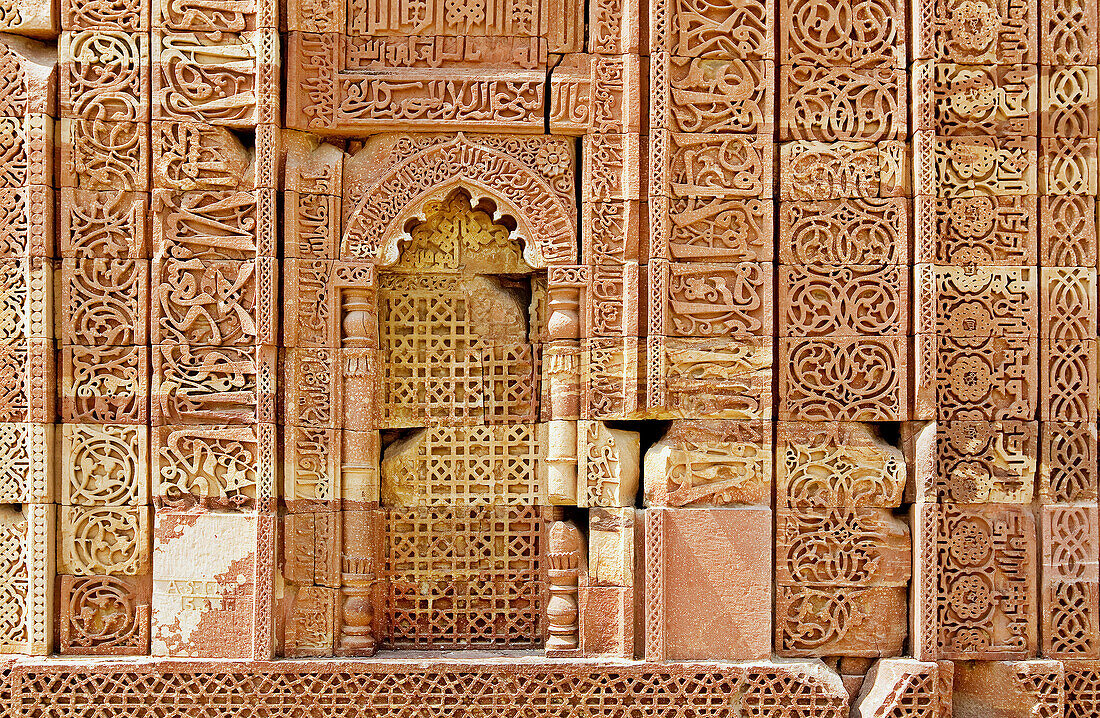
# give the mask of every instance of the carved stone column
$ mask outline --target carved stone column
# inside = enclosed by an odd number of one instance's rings
[[[377,307],[373,288],[347,288],[342,291],[343,329],[342,333],[343,413],[343,460],[341,471],[344,498],[362,506],[373,505],[378,502],[378,420],[375,396],[378,374],[377,333]]]
[[[375,596],[381,594],[377,585],[382,533],[382,514],[377,508],[379,496],[379,449],[375,395],[377,380],[377,312],[374,288],[349,287],[342,290],[342,337],[343,459],[341,468],[344,528],[337,654],[367,656],[376,652],[380,637],[378,629],[380,617]]]
[[[342,585],[338,609],[339,633],[336,649],[337,655],[371,656],[375,653],[381,638],[381,614],[379,610],[381,591],[378,580],[381,558],[383,519],[381,511],[374,509],[363,511],[344,511],[344,549],[342,563]]]
[[[550,597],[547,606],[547,616],[549,628],[549,635],[546,645],[547,656],[569,656],[579,649],[579,607],[578,596],[580,577],[584,571],[586,549],[583,535],[572,521],[556,521],[550,530],[548,561],[549,568],[548,572]]]
[[[587,273],[585,267],[551,267],[548,273],[548,300],[549,314],[547,325],[549,341],[544,351],[544,400],[549,408],[549,415],[543,418],[564,419],[575,419],[579,417],[580,381],[579,371],[581,355],[580,345],[581,315],[581,299]]]

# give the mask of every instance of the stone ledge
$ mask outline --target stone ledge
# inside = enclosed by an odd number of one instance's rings
[[[634,661],[556,660],[527,655],[516,657],[496,655],[482,659],[427,657],[419,653],[413,658],[283,660],[259,662],[166,660],[149,658],[55,659],[15,659],[0,665],[0,700],[10,694],[11,716],[42,717],[86,716],[130,718],[184,716],[288,716],[357,715],[446,716],[541,716],[564,715],[648,716],[691,715],[696,717],[735,715],[838,718],[848,716],[848,696],[839,677],[819,661],[697,662],[657,664]]]

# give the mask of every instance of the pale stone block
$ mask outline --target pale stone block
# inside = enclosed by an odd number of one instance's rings
[[[592,508],[589,512],[588,538],[589,546],[589,585],[601,586],[634,587],[636,511],[633,507],[621,508]]]
[[[224,658],[246,660],[253,658],[254,633],[264,628],[256,624],[254,612],[257,586],[257,553],[260,517],[255,514],[159,511],[156,516],[154,530],[151,650],[153,655],[182,658]]]

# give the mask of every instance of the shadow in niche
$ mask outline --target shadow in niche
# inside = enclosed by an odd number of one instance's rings
[[[669,420],[623,420],[605,422],[609,428],[626,431],[637,432],[640,437],[638,490],[634,498],[634,508],[644,508],[645,466],[645,458],[647,453],[652,446],[662,439],[673,423]]]

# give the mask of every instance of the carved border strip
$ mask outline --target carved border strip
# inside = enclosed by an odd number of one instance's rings
[[[307,715],[378,716],[398,715],[451,716],[464,704],[468,712],[484,716],[551,716],[583,711],[590,716],[665,716],[676,707],[690,710],[693,716],[726,716],[740,709],[749,715],[791,718],[842,718],[848,715],[848,696],[840,679],[819,662],[691,663],[660,665],[639,662],[557,661],[542,659],[492,659],[478,663],[467,661],[349,661],[197,662],[138,659],[88,664],[66,661],[27,660],[11,663],[9,671],[0,671],[0,698],[10,691],[11,718],[59,717],[93,714],[101,718],[130,718],[214,715],[225,718],[264,715]]]

